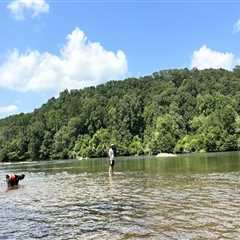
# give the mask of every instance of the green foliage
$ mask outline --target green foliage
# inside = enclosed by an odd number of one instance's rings
[[[107,150],[109,147],[111,143],[111,134],[108,129],[103,129],[101,128],[95,133],[90,141],[90,145],[92,148],[92,153],[95,157],[102,156],[100,157],[107,156]]]
[[[155,154],[161,152],[166,152],[168,153],[173,152],[175,146],[178,140],[182,135],[184,130],[183,128],[183,124],[181,116],[175,113],[171,113],[173,114],[164,114],[164,115],[157,118],[155,126],[151,132],[150,139],[151,140],[146,140],[150,142],[150,144],[152,153]]]
[[[132,155],[142,155],[144,152],[143,144],[141,140],[138,136],[134,136],[130,144],[129,145],[128,150],[129,148],[129,153]]]
[[[160,71],[141,78],[130,78],[123,81],[111,81],[105,84],[80,90],[63,91],[57,99],[52,98],[40,108],[29,114],[20,114],[0,120],[0,161],[11,161],[57,159],[88,157],[100,157],[107,156],[107,150],[111,143],[116,144],[117,155],[127,155],[156,154],[160,152],[192,152],[231,151],[240,149],[240,67],[238,66],[232,71],[208,69],[200,71],[196,69],[191,70],[185,69],[177,69]]]
[[[91,137],[88,135],[81,135],[77,141],[75,143],[74,150],[75,158],[82,157],[87,157],[92,156],[93,153],[92,148],[90,145]]]
[[[54,136],[52,148],[52,152],[51,157],[54,159],[65,159],[69,158],[69,154],[68,154],[71,149],[72,145],[71,144],[73,140],[74,139],[70,128],[66,126],[63,126]]]

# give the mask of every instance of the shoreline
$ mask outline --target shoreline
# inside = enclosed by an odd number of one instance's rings
[[[224,151],[222,152],[206,152],[202,153],[200,152],[184,153],[180,153],[176,154],[172,153],[160,153],[156,155],[140,155],[136,156],[132,155],[124,156],[115,156],[118,158],[136,158],[134,157],[143,158],[155,157],[158,158],[168,158],[182,156],[188,156],[198,154],[202,154],[200,155],[207,154],[225,154],[231,152],[236,154],[240,154],[240,151]],[[108,158],[106,157],[96,157],[92,158],[84,158],[76,159],[78,158],[70,159],[54,159],[36,160],[30,160],[30,159],[19,161],[0,161],[0,165],[3,164],[12,164],[10,163],[18,164],[25,163],[42,162],[57,161],[74,160],[79,161],[84,160],[88,160],[102,158]]]

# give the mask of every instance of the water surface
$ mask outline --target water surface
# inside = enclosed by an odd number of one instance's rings
[[[0,239],[152,239],[240,239],[240,153],[222,153],[186,155],[170,158],[150,158],[146,157],[134,158],[117,158],[115,173],[112,177],[108,176],[107,159],[93,159],[81,161],[74,160],[0,164],[0,177],[1,181],[0,188]],[[22,181],[19,189],[6,192],[4,180],[5,174],[13,172],[26,174],[26,178]]]

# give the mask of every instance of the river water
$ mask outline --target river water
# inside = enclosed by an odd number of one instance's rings
[[[114,176],[108,177],[107,159],[93,159],[81,161],[74,160],[1,164],[0,169],[0,239],[120,239],[240,239],[240,152],[230,153],[194,154],[168,158],[121,158],[117,159]],[[27,176],[20,184],[19,189],[7,191],[4,180],[6,173],[23,173]]]

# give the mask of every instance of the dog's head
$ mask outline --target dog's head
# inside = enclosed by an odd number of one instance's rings
[[[25,178],[25,174],[21,174],[19,177],[19,180],[21,180]]]

